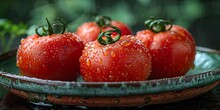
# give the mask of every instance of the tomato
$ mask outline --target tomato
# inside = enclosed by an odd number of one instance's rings
[[[80,61],[80,72],[82,76],[85,81],[94,82],[106,82],[127,81],[140,81],[145,80],[149,77],[151,69],[151,57],[147,49],[142,42],[131,35],[127,35],[121,36],[120,30],[116,27],[112,26],[110,27],[116,29],[114,30],[105,31],[100,34],[99,35],[98,40],[91,42],[88,43],[85,47],[79,61]],[[115,32],[119,34],[115,37],[113,38],[112,39],[110,34],[115,33]],[[101,37],[105,36],[105,40]]]
[[[53,30],[48,20],[49,30],[48,28],[49,34],[49,35],[42,36],[37,34],[32,35],[27,37],[26,39],[22,39],[19,48],[17,52],[17,65],[19,68],[22,75],[30,77],[34,77],[44,79],[54,80],[58,80],[75,81],[77,78],[79,74],[79,57],[81,56],[83,48],[83,45],[76,34],[69,32],[61,33],[61,34],[49,33],[53,31]]]
[[[137,32],[136,37],[144,42],[146,47],[148,48],[150,53],[152,57],[152,72],[150,78],[151,79],[166,78],[175,77],[179,76],[184,75],[193,67],[195,58],[196,51],[195,48],[195,42],[193,39],[192,35],[184,28],[180,26],[176,25],[172,25],[170,21],[164,20],[156,20],[152,18],[152,19],[148,20],[145,22],[148,29]]]
[[[87,22],[83,24],[77,28],[76,33],[81,39],[82,40],[84,45],[88,43],[89,42],[96,40],[102,26],[107,25],[111,25],[117,27],[121,30],[121,34],[124,35],[131,35],[132,33],[132,32],[127,25],[123,23],[118,21],[114,21],[109,18],[110,17],[101,16],[97,16],[96,19],[96,21],[91,22]],[[104,30],[108,30],[111,28],[108,28]]]

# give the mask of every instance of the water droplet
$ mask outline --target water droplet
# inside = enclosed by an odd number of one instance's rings
[[[114,72],[110,71],[110,75],[111,74]]]
[[[128,75],[127,71],[126,73],[122,73],[122,75],[123,77],[127,77]]]
[[[125,64],[125,68],[129,67],[127,66],[129,65]]]
[[[132,63],[129,63],[125,64],[125,66],[126,68],[130,68],[132,65]]]
[[[32,68],[32,65],[30,64],[27,66],[30,68]]]
[[[131,42],[126,41],[122,41],[124,42],[121,42],[121,45],[125,47],[127,47],[131,45]]]
[[[39,44],[39,41],[36,41],[36,44]]]
[[[86,61],[87,66],[90,66],[91,64],[91,62],[88,58]]]
[[[22,63],[22,57],[19,57],[19,63]]]
[[[113,76],[111,75],[109,75],[109,79],[112,80],[113,80]]]
[[[97,72],[100,73],[101,72],[99,68],[97,68]]]
[[[106,57],[108,55],[108,51],[105,51],[104,54]]]
[[[172,30],[171,34],[175,34],[174,30],[173,32]]]
[[[111,52],[111,56],[114,57],[116,56],[116,53],[115,52]]]
[[[166,40],[167,43],[171,43],[171,41],[167,39]]]
[[[99,63],[102,63],[102,59],[99,59]]]
[[[20,43],[24,43],[25,39],[21,39]]]
[[[91,56],[92,61],[95,57],[93,56]]]
[[[87,57],[88,55],[87,51],[86,53],[85,51],[84,56]]]
[[[19,67],[20,67],[19,62],[17,59],[16,66]]]
[[[55,58],[55,55],[53,55],[52,58]]]
[[[143,52],[142,49],[139,49],[139,53],[142,53]]]

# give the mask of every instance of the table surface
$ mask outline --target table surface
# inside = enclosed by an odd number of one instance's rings
[[[217,86],[217,87],[206,93],[196,97],[189,99],[177,102],[172,103],[155,105],[151,105],[140,107],[128,107],[116,108],[119,109],[127,109],[148,110],[192,110],[220,110],[220,85]],[[9,92],[7,92],[0,102],[0,110],[32,110],[30,109],[38,110],[53,109],[70,110],[74,109],[75,110],[85,110],[96,109],[101,110],[106,109],[110,110],[113,109],[117,109],[115,108],[109,108],[91,107],[71,106],[51,105],[37,105],[33,103],[27,101],[21,98],[16,96],[13,94]]]

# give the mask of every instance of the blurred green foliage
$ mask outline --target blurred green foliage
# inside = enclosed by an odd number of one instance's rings
[[[1,52],[4,53],[10,50],[16,37],[26,34],[27,30],[27,26],[24,24],[23,23],[15,24],[8,20],[4,19],[0,19],[0,39],[1,47],[2,51],[0,51],[1,54]]]
[[[197,45],[204,46],[212,48],[220,49],[220,44],[219,46],[220,37],[219,39],[220,34],[218,30],[218,25],[220,25],[220,1],[218,0],[15,0],[2,0],[0,6],[0,18],[8,19],[14,23],[22,22],[29,26],[27,33],[29,35],[34,33],[34,28],[40,23],[46,23],[45,18],[52,20],[56,18],[56,17],[60,17],[67,22],[68,26],[68,31],[74,32],[77,28],[80,25],[84,22],[92,21],[95,14],[98,14],[108,16],[115,20],[122,21],[132,28],[134,34],[139,30],[144,29],[143,22],[151,16],[153,16],[156,18],[171,19],[174,23],[182,26],[186,28],[191,32],[194,37],[196,41]]]

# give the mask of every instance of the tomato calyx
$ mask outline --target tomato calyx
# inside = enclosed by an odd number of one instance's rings
[[[96,24],[100,27],[107,25],[110,25],[111,22],[111,18],[106,16],[96,16],[95,19]]]
[[[46,30],[45,27],[41,25],[37,26],[35,29],[36,34],[40,36],[42,36],[51,35],[56,33],[57,34],[63,34],[65,31],[67,26],[66,25],[60,18],[58,18],[51,24],[47,18],[46,19],[48,27]],[[42,28],[43,33],[41,34],[39,33],[39,29]]]
[[[110,26],[106,25],[107,26],[103,26],[100,31],[100,33],[97,39],[98,42],[102,45],[112,44],[117,41],[121,38],[121,33],[120,29],[114,26]],[[102,29],[107,27],[110,27],[114,29],[115,30],[111,30],[103,31],[102,33]],[[112,36],[112,33],[117,33],[118,35],[114,38],[112,38],[111,34]],[[106,38],[104,41],[103,37],[107,37]]]
[[[169,31],[171,29],[173,25],[171,21],[170,20],[156,19],[152,17],[150,19],[145,21],[145,23],[144,23],[146,28],[156,33],[167,31]]]

